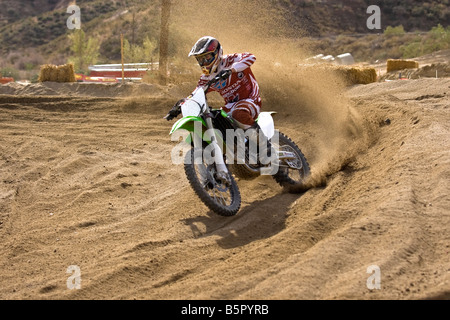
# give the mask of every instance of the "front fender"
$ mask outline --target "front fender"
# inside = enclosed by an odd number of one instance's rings
[[[197,122],[201,122],[204,127],[206,128],[206,124],[204,120],[200,117],[191,116],[187,116],[180,119],[176,122],[174,124],[169,134],[171,135],[172,134],[176,131],[180,129],[184,129],[190,131],[190,132],[194,132],[194,123]]]
[[[206,124],[204,120],[200,117],[192,116],[187,116],[180,119],[173,125],[171,130],[169,134],[171,135],[175,132],[179,130],[185,130],[191,133],[187,137],[185,141],[187,142],[185,143],[191,144],[192,140],[192,133],[194,133],[198,135],[200,139],[202,139],[204,131],[206,130]],[[202,131],[198,132],[200,130],[195,130],[195,123],[201,123],[201,130]]]
[[[211,133],[208,134],[206,122],[200,117],[194,116],[187,116],[180,119],[173,125],[171,130],[170,135],[179,130],[185,130],[191,133],[186,138],[185,142],[191,145],[193,135],[191,134],[196,134],[199,138],[209,144],[211,143]],[[215,135],[219,146],[223,151],[224,145],[224,140],[220,131],[214,128]],[[195,123],[201,123],[201,129],[200,131]]]

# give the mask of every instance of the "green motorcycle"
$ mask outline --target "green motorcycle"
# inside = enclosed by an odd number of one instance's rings
[[[194,191],[209,209],[222,216],[232,216],[237,214],[241,206],[241,195],[234,176],[244,180],[253,179],[262,175],[270,175],[283,187],[289,192],[297,192],[306,190],[306,181],[310,174],[310,167],[304,155],[298,146],[289,138],[274,128],[274,123],[271,112],[261,112],[256,122],[259,130],[249,129],[245,131],[241,129],[233,118],[222,110],[210,108],[205,94],[212,85],[219,81],[225,80],[223,76],[217,75],[203,87],[199,87],[187,98],[179,101],[164,118],[169,121],[180,114],[184,116],[174,124],[170,132],[173,141],[178,141],[182,136],[182,142],[172,151],[172,162],[177,163],[183,163],[187,178]]]

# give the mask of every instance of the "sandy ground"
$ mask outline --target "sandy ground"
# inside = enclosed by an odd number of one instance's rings
[[[172,124],[162,119],[169,107],[192,88],[179,86],[167,89],[146,85],[97,87],[78,84],[65,85],[50,83],[25,86],[11,84],[0,88],[0,299],[357,299],[450,299],[450,293],[450,108],[450,78],[384,82],[347,88],[346,95],[361,119],[373,128],[366,132],[370,139],[366,147],[323,177],[324,181],[302,194],[286,194],[269,176],[250,181],[239,181],[243,200],[242,209],[235,217],[225,218],[210,212],[197,198],[189,186],[182,167],[171,164],[170,153],[174,145],[168,134]],[[313,153],[314,135],[293,116],[282,116],[276,121],[277,127],[302,146],[314,173],[321,160]],[[374,277],[379,280],[380,289],[373,288]],[[71,289],[78,283],[73,279],[80,279],[81,289]]]

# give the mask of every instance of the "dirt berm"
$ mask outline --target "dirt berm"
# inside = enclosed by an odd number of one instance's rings
[[[286,194],[269,176],[250,181],[239,181],[243,200],[242,209],[235,217],[225,218],[212,213],[199,201],[189,186],[182,166],[171,164],[170,155],[174,145],[168,134],[172,124],[162,119],[169,107],[192,88],[176,87],[166,89],[153,86],[103,87],[100,91],[80,85],[44,84],[22,86],[11,84],[0,87],[0,299],[450,299],[450,192],[450,78],[384,82],[350,87],[343,93],[351,103],[351,119],[359,125],[349,124],[343,140],[324,139],[323,132],[331,118],[279,108],[275,119],[277,127],[298,143],[309,159],[315,180],[310,190],[300,194]],[[380,289],[373,288],[372,279],[378,275]],[[79,290],[73,288],[75,278],[81,280]]]

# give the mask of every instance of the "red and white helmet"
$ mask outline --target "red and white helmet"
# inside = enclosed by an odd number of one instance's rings
[[[219,65],[222,59],[223,54],[223,50],[218,40],[210,36],[206,36],[199,39],[192,48],[189,54],[189,57],[192,56],[196,57],[197,61],[202,69],[202,71],[205,75],[209,75],[216,72]]]

